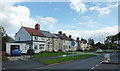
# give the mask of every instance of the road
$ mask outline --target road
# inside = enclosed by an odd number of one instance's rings
[[[66,63],[60,64],[56,64],[58,65],[54,64],[56,65],[50,65],[38,68],[36,69],[118,69],[120,65],[114,64],[102,64],[102,63],[104,59],[104,54],[103,54],[93,57],[85,59],[74,61]],[[112,53],[110,53],[111,58],[111,62],[118,62],[118,53],[116,52]]]
[[[5,63],[3,63],[2,67],[5,69],[118,69],[120,65],[114,64],[102,64],[103,59],[104,61],[104,56],[105,54],[106,53],[102,54],[92,57],[80,60],[73,61],[65,63],[59,64],[48,65],[42,62],[41,63],[41,59],[36,59],[21,61],[16,61],[18,62],[14,61]],[[111,62],[115,63],[117,62],[118,64],[118,61],[120,58],[118,60],[118,57],[120,57],[120,55],[116,52],[113,53],[110,53],[111,58]],[[52,58],[57,58],[55,57],[49,57]],[[44,57],[43,59],[45,59]]]
[[[47,64],[44,63],[40,60],[48,59],[59,58],[64,56],[52,56],[54,57],[40,58],[32,59],[28,60],[14,61],[6,62],[2,62],[2,68],[5,69],[32,69],[33,68],[46,66]],[[73,54],[76,55],[81,55],[79,54]],[[71,55],[65,55],[68,56],[73,56]],[[17,58],[15,57],[17,56],[13,57],[14,58]],[[87,52],[86,54],[88,54]],[[13,59],[15,60],[17,59]],[[91,53],[90,52],[90,54],[91,54]]]

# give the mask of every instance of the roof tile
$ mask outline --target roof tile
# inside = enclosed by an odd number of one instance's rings
[[[40,31],[32,28],[27,27],[23,27],[30,35],[41,36],[41,37],[45,37]]]

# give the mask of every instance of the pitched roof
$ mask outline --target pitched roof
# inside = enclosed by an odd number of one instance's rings
[[[32,28],[26,27],[21,26],[31,35],[39,36],[44,37],[45,37],[40,31]]]
[[[40,32],[48,38],[53,38],[53,35],[48,31],[40,30]]]
[[[72,38],[70,38],[64,35],[56,34],[55,34],[57,37],[63,40],[73,41],[72,40]]]

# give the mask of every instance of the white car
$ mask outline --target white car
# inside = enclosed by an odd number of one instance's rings
[[[97,52],[98,53],[102,53],[103,52],[102,49],[97,49],[96,53]]]

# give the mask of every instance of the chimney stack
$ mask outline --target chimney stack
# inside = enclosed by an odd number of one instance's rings
[[[79,40],[79,37],[77,37],[77,40]]]
[[[73,36],[69,35],[69,39],[70,38]]]
[[[62,31],[57,32],[61,35],[62,35]]]
[[[37,23],[35,26],[36,31],[37,30],[40,30],[40,25]]]

